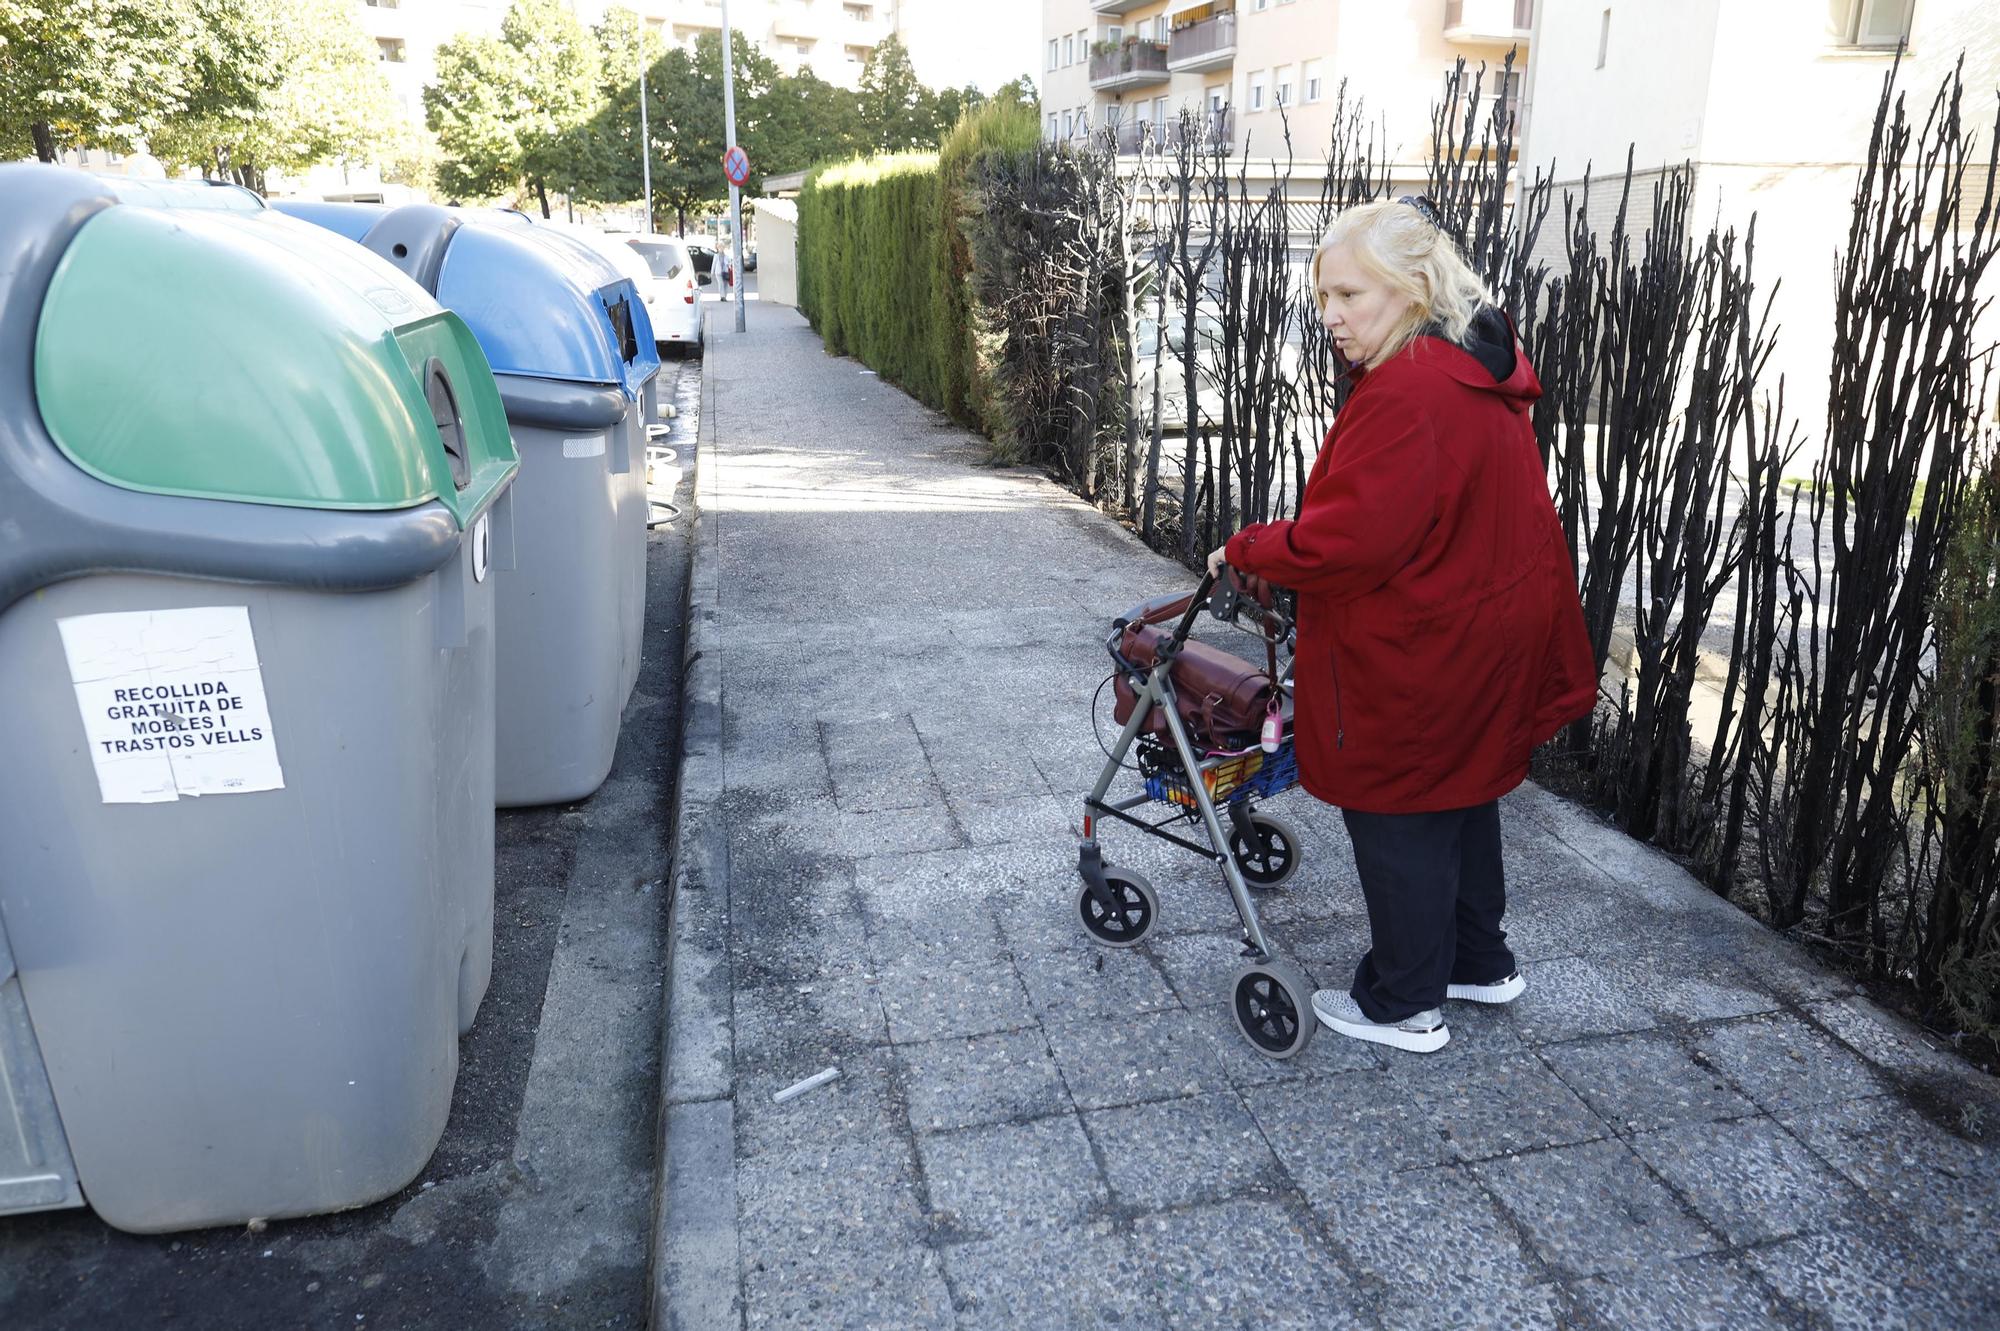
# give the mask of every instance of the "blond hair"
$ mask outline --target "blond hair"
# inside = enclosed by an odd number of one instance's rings
[[[1366,366],[1373,369],[1403,350],[1428,326],[1436,324],[1450,341],[1462,341],[1478,308],[1491,302],[1484,285],[1447,234],[1440,230],[1419,207],[1405,203],[1382,201],[1352,207],[1340,213],[1314,253],[1309,270],[1314,300],[1324,314],[1319,275],[1324,257],[1337,246],[1346,245],[1359,266],[1410,300],[1410,307]]]

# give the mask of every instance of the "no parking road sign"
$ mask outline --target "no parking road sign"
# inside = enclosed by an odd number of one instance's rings
[[[731,184],[739,188],[746,184],[750,171],[750,167],[747,156],[740,147],[732,145],[721,158],[727,178]]]

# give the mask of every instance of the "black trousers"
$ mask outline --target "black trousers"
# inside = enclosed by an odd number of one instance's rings
[[[1502,928],[1505,894],[1498,802],[1472,808],[1423,814],[1377,814],[1343,810],[1369,915],[1373,946],[1360,962],[1351,993],[1371,1021],[1394,1022],[1441,1004],[1449,983],[1490,983],[1507,977],[1516,967]]]

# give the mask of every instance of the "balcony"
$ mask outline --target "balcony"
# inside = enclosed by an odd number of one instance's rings
[[[1443,34],[1447,40],[1457,42],[1503,43],[1525,46],[1530,41],[1533,18],[1533,0],[1447,0]]]
[[[1114,92],[1164,83],[1171,77],[1167,65],[1167,44],[1133,39],[1109,51],[1093,53],[1089,67],[1090,85],[1094,90]]]
[[[832,25],[828,35],[847,43],[872,47],[879,45],[890,35],[891,26],[887,18],[871,16],[864,17],[852,9],[844,10],[843,17]]]
[[[1154,0],[1091,0],[1090,10],[1096,15],[1120,16],[1154,2]]]
[[[1167,152],[1177,148],[1183,143],[1183,122],[1178,118],[1159,123],[1144,119],[1127,120],[1116,128],[1117,151],[1122,155],[1135,155],[1149,144]],[[1234,151],[1234,109],[1225,108],[1198,112],[1192,122],[1199,150],[1206,151],[1219,146],[1226,152]]]
[[[815,40],[822,36],[821,23],[810,7],[798,5],[787,5],[772,20],[772,33],[779,38],[789,40]]]
[[[1174,73],[1202,72],[1231,66],[1236,54],[1236,18],[1233,10],[1173,30],[1168,47],[1167,68]]]
[[[672,7],[668,17],[676,28],[720,29],[723,23],[719,3],[711,3],[707,0],[679,0]]]

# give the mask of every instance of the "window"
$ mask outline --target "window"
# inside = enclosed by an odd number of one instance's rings
[[[1273,71],[1274,93],[1274,104],[1279,107],[1289,107],[1294,105],[1294,94],[1293,71],[1291,66],[1283,66]]]
[[[399,7],[399,0],[365,0],[365,5],[372,8],[387,9],[395,9]]]
[[[1517,70],[1504,73],[1503,78],[1495,90],[1501,104],[1502,113],[1506,118],[1511,130],[1518,133],[1524,73]]]
[[[1308,104],[1316,103],[1322,100],[1324,93],[1324,60],[1306,61],[1302,67],[1303,101]]]
[[[1058,136],[1059,129],[1058,118],[1055,112],[1049,112],[1047,118],[1047,137],[1051,140],[1055,140]]]
[[[1211,113],[1219,112],[1226,106],[1228,99],[1228,91],[1226,87],[1219,85],[1206,89],[1206,95],[1207,107]]]
[[[1123,28],[1118,25],[1109,25],[1103,33],[1103,40],[1115,44],[1121,43],[1123,36]]]
[[[405,43],[403,39],[395,38],[377,38],[378,60],[389,63],[404,63],[406,59]]]
[[[1075,63],[1075,39],[1073,34],[1066,34],[1063,39],[1063,65],[1067,66]]]
[[[1074,113],[1066,109],[1062,114],[1062,137],[1066,139],[1072,137],[1074,133]]]
[[[1048,41],[1047,64],[1047,69],[1052,72],[1059,67],[1060,46],[1058,39],[1052,38]]]
[[[1252,9],[1256,12],[1261,12],[1265,10],[1269,7],[1269,0],[1253,0]]]
[[[1248,88],[1247,103],[1249,112],[1258,112],[1265,109],[1268,78],[1266,73],[1260,71],[1252,73],[1248,76]]]
[[[1600,35],[1596,63],[1596,69],[1605,69],[1608,53],[1609,32],[1611,20],[1611,10],[1607,8],[1602,11],[1600,30]]]
[[[1088,137],[1090,132],[1089,119],[1089,108],[1086,106],[1077,108],[1076,115],[1076,132],[1079,137]]]
[[[1834,43],[1843,46],[1892,48],[1909,41],[1915,0],[1831,0],[1830,15]]]
[[[813,50],[814,42],[810,40],[801,40],[796,43],[795,49],[797,54],[801,56],[810,56]]]

